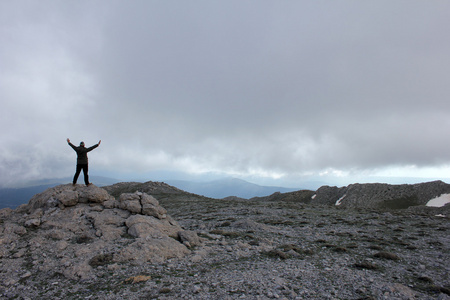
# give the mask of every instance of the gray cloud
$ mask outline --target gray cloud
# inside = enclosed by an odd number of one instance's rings
[[[92,156],[99,169],[113,173],[170,170],[190,172],[216,172],[255,176],[313,174],[329,170],[368,172],[394,166],[441,167],[450,165],[449,142],[445,139],[450,123],[450,85],[447,78],[450,68],[450,42],[446,37],[450,24],[446,14],[450,5],[444,1],[425,3],[418,1],[355,3],[241,1],[222,3],[193,2],[172,4],[143,1],[88,2],[17,1],[1,3],[0,62],[1,131],[0,140],[1,182],[72,173],[73,155],[64,143],[66,137],[92,145],[102,138],[103,144]]]

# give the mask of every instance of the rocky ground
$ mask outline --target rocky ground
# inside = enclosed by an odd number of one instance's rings
[[[435,216],[437,211],[428,209],[402,210],[346,209],[327,205],[321,206],[294,201],[274,201],[269,198],[248,200],[233,198],[222,200],[186,195],[174,197],[168,190],[161,193],[154,189],[154,196],[171,217],[186,231],[195,231],[202,240],[202,245],[190,247],[190,251],[183,257],[168,258],[161,262],[117,261],[111,256],[99,257],[95,260],[90,259],[90,274],[82,278],[72,278],[59,269],[46,268],[37,262],[46,262],[32,255],[32,249],[20,252],[20,246],[3,252],[0,264],[0,297],[9,299],[241,299],[450,299],[450,225],[448,217]],[[20,241],[31,238],[39,231],[27,228],[27,232],[20,235]],[[87,240],[75,242],[84,248],[94,247]],[[118,189],[108,189],[109,193],[118,197]],[[11,245],[2,243],[4,250]]]

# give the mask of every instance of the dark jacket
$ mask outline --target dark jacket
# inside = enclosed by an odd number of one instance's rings
[[[88,161],[87,152],[91,151],[99,146],[98,145],[98,144],[95,145],[88,148],[87,148],[83,146],[75,146],[71,143],[68,144],[76,151],[77,155],[77,164],[88,164]]]

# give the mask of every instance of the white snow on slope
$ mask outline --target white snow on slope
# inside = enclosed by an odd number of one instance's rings
[[[337,206],[341,205],[342,200],[346,197],[346,194],[344,195],[336,201],[335,205]]]
[[[441,207],[447,204],[448,203],[450,203],[450,194],[443,194],[439,196],[428,201],[429,202],[425,205],[427,206],[434,207]]]

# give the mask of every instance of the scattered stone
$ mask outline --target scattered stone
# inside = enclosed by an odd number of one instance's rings
[[[127,279],[123,282],[129,284],[134,284],[138,283],[145,282],[151,279],[151,276],[145,275],[137,275],[139,276],[135,276],[127,278]]]
[[[364,262],[355,263],[354,265],[356,268],[372,270],[376,270],[380,268],[376,265],[372,263],[367,261],[362,261]]]
[[[201,243],[200,239],[197,234],[196,232],[188,230],[178,231],[178,236],[182,243],[188,246],[188,248],[199,246]]]
[[[106,265],[111,263],[113,259],[113,255],[111,254],[99,254],[90,259],[89,264],[89,265],[93,267],[102,266]]]
[[[420,276],[419,275],[418,280],[429,283],[433,283],[433,281],[430,277],[426,276]]]
[[[264,253],[270,257],[285,259],[289,258],[289,255],[287,253],[277,249],[274,249]]]
[[[386,259],[391,260],[398,260],[400,259],[396,254],[388,252],[379,252],[375,254],[374,253],[374,257]]]
[[[28,278],[32,276],[32,273],[28,271],[29,272],[27,272],[20,277],[23,279]]]
[[[160,289],[159,292],[161,294],[167,294],[171,293],[171,289],[167,287],[164,287]]]

